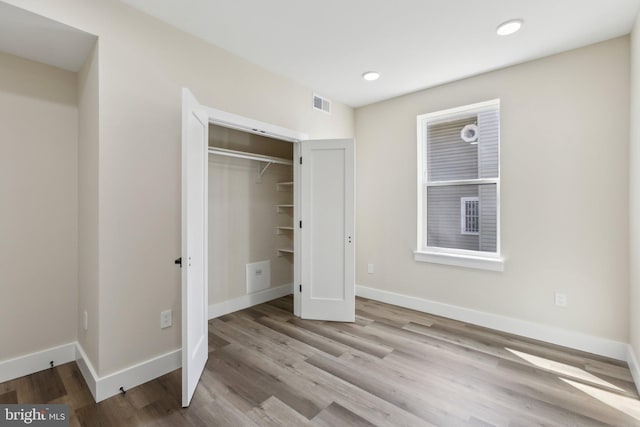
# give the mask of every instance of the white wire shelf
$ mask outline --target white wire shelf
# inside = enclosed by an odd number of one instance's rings
[[[260,177],[264,174],[268,167],[272,164],[293,165],[293,160],[252,153],[233,150],[216,147],[208,147],[208,153],[215,155],[253,160],[261,162],[263,165],[260,170],[258,176]]]

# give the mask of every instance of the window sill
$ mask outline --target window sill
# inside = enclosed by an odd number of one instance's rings
[[[414,257],[415,261],[442,264],[470,268],[502,272],[504,271],[504,258],[493,258],[464,255],[432,252],[414,251]]]

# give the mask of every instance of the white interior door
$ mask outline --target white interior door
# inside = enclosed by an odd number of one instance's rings
[[[208,115],[188,89],[183,89],[182,124],[182,407],[189,405],[208,357],[208,288],[207,269],[208,249],[207,240],[208,198],[207,178],[208,152]]]
[[[355,167],[354,142],[351,138],[340,140],[317,140],[300,142],[300,152],[302,159],[300,170],[300,218],[301,222],[300,257],[301,300],[300,313],[301,318],[337,321],[355,321],[355,265],[354,172]]]

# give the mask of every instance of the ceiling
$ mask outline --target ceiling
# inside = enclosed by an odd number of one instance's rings
[[[180,0],[120,0],[125,3],[272,71],[304,84],[323,96],[356,107],[511,65],[605,40],[629,33],[640,5],[640,0],[324,0]],[[79,71],[96,39],[95,36],[0,1],[0,50],[72,71]],[[511,18],[525,19],[522,31],[510,36],[500,37],[494,32],[497,25]],[[370,70],[381,72],[381,78],[374,82],[363,81],[360,74]]]
[[[630,33],[640,0],[324,0],[320,1],[302,0],[121,0],[133,7],[264,67],[313,88],[318,94],[356,107],[496,69],[620,36]],[[524,19],[524,25],[520,32],[510,36],[497,36],[495,30],[500,23],[513,18]],[[360,75],[370,69],[381,73],[380,79],[374,82],[365,82]]]
[[[76,72],[80,70],[92,48],[97,38],[93,35],[0,1],[0,52],[5,52],[31,60],[47,64],[70,71]]]

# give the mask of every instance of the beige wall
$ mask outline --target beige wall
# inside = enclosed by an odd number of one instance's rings
[[[76,316],[77,310],[77,130],[78,112],[76,98],[76,74],[6,54],[0,53],[0,279],[2,286],[0,309],[0,360],[22,355],[75,341],[77,330]]]
[[[79,111],[78,128],[78,287],[78,341],[89,358],[95,364],[99,364],[99,298],[98,275],[98,204],[99,196],[98,173],[99,169],[98,120],[99,107],[98,102],[98,48],[97,43],[78,75],[78,107]],[[88,316],[88,330],[84,330],[84,316],[85,310]]]
[[[276,213],[276,205],[292,203],[293,193],[289,191],[277,191],[276,182],[292,181],[292,166],[271,165],[258,182],[258,163],[251,160],[209,156],[209,303],[213,304],[246,295],[246,263],[271,260],[271,287],[293,283],[293,258],[289,256],[277,257],[276,248],[293,247],[292,233],[276,235],[276,226],[292,225],[291,209],[283,213]]]
[[[293,224],[292,209],[287,209],[280,213],[276,212],[276,204],[292,204],[293,198],[292,187],[282,187],[278,190],[277,182],[289,182],[293,180],[293,166],[272,164],[262,176],[258,178],[259,162],[252,160],[209,155],[209,305],[247,295],[246,284],[246,264],[261,261],[270,261],[271,277],[271,287],[293,283],[293,258],[289,256],[277,256],[276,248],[293,247],[292,232],[276,235],[276,227]],[[218,126],[209,126],[209,145],[229,149],[291,159],[293,155],[293,144]]]
[[[180,254],[180,129],[181,87],[189,87],[203,104],[307,133],[313,138],[353,136],[353,110],[334,102],[332,116],[311,109],[312,90],[264,70],[225,51],[172,28],[114,0],[91,2],[79,0],[11,0],[7,2],[99,36],[99,212],[98,278],[99,282],[99,360],[90,360],[102,376],[180,347],[180,270],[172,263]],[[170,307],[174,312],[172,328],[161,330],[159,326],[159,312]]]
[[[628,224],[629,38],[625,37],[445,85],[361,108],[356,110],[357,158],[357,283],[370,287],[626,342],[628,338]],[[502,273],[415,262],[412,255],[416,241],[416,115],[487,100],[501,98],[501,180],[502,247],[506,262]],[[557,290],[568,294],[568,308],[560,308],[553,305],[553,293]],[[375,274],[366,274],[369,261],[375,265]]]
[[[631,37],[631,76],[630,141],[629,168],[630,173],[629,186],[629,192],[630,248],[629,258],[630,262],[630,307],[629,332],[631,345],[635,353],[636,359],[640,360],[640,116],[640,15],[636,21]]]

